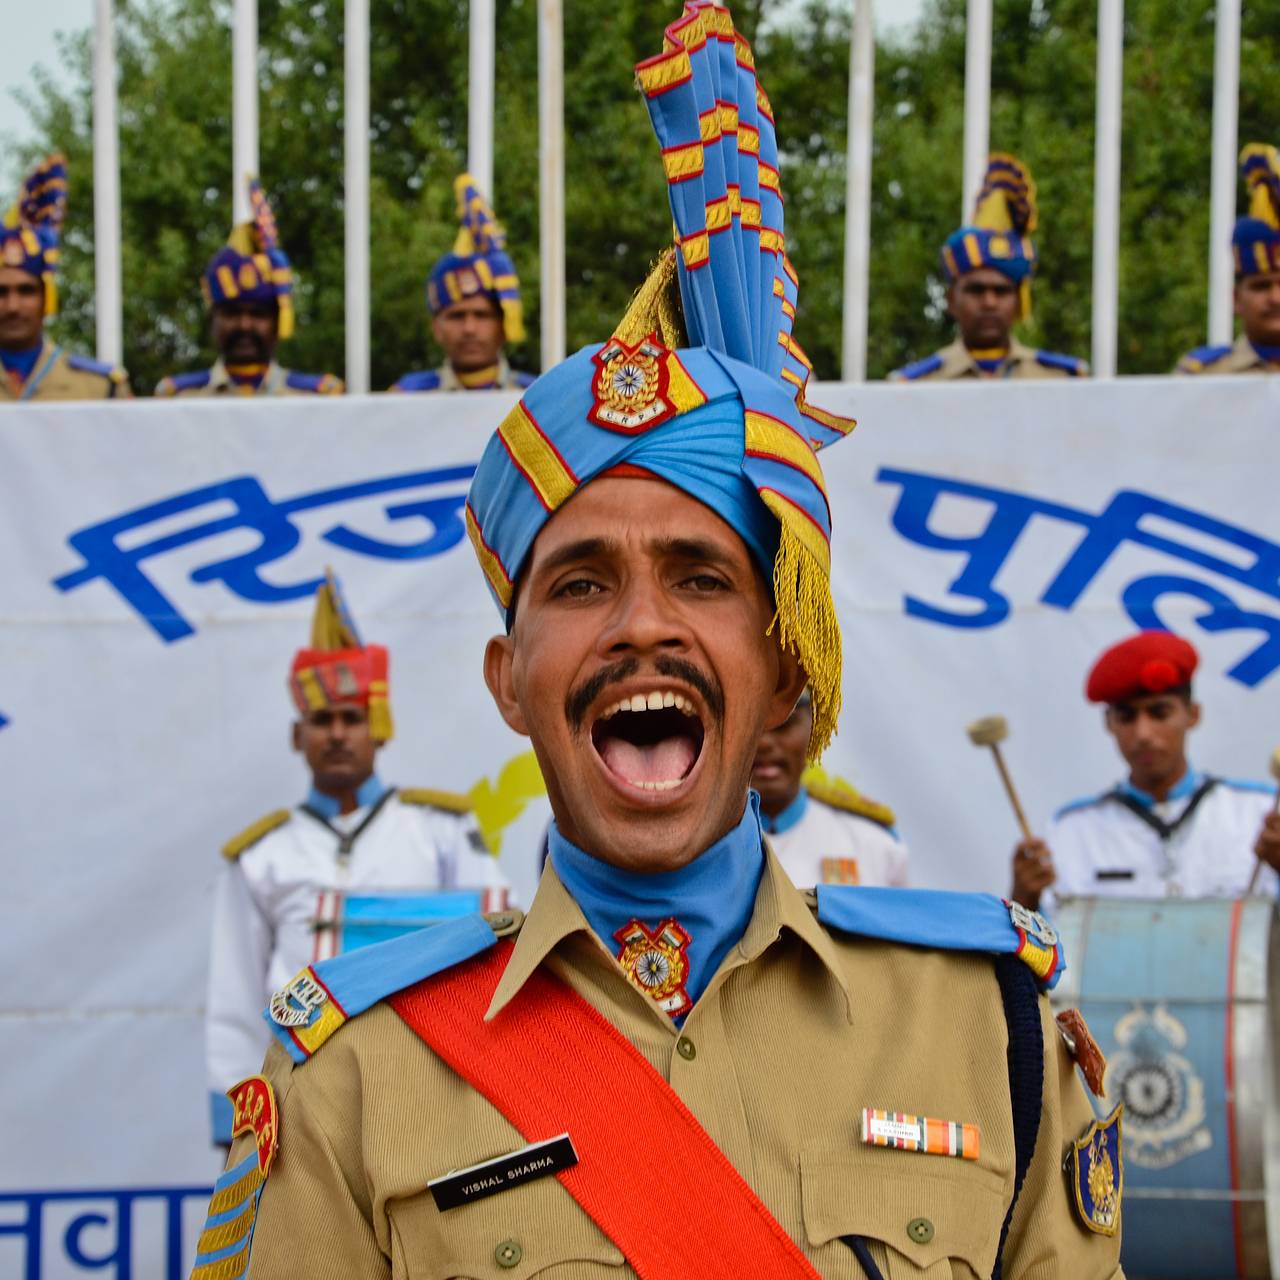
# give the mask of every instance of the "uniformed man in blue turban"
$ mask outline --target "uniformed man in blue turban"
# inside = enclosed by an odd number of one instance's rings
[[[305,969],[272,997],[268,1017],[277,1038],[264,1070],[231,1090],[239,1133],[197,1250],[195,1275],[288,1276],[389,1278],[393,1276],[862,1277],[949,1275],[1114,1280],[1122,1182],[1119,1113],[1096,1122],[1037,982],[1052,984],[1062,960],[1051,924],[993,897],[837,886],[797,889],[763,839],[750,774],[761,731],[784,721],[810,684],[815,758],[833,733],[841,694],[841,638],[830,585],[832,515],[818,454],[853,425],[807,403],[807,363],[791,332],[798,289],[787,261],[773,111],[727,8],[693,0],[637,74],[662,151],[676,240],[609,339],[582,349],[532,385],[487,445],[471,487],[465,520],[502,623],[484,652],[485,681],[506,724],[532,739],[554,810],[548,863],[529,912],[469,917]]]
[[[61,229],[66,209],[68,185],[65,158],[56,153],[42,162],[25,179],[21,196],[0,225],[0,403],[19,403],[130,398],[131,393],[124,369],[66,351],[45,334],[45,321],[58,313],[57,269],[60,255]]]
[[[455,187],[460,228],[452,250],[433,265],[427,281],[426,296],[433,337],[445,355],[440,368],[404,374],[390,390],[400,392],[524,389],[532,384],[534,375],[510,368],[503,348],[525,340],[521,295],[515,267],[506,250],[506,235],[470,174],[457,177]]]
[[[891,373],[890,379],[910,381],[970,379],[1039,379],[1088,376],[1088,365],[1076,357],[1035,349],[1020,342],[1012,333],[1016,324],[1030,317],[1032,281],[1038,261],[1032,235],[1038,224],[1036,188],[1029,170],[1016,156],[992,154],[971,222],[949,236],[941,251],[941,271],[947,283],[947,307],[959,330],[956,340],[934,354]]]
[[[1241,152],[1240,167],[1249,197],[1248,213],[1237,220],[1231,241],[1235,268],[1234,309],[1241,322],[1241,334],[1233,344],[1201,346],[1183,356],[1176,367],[1177,374],[1231,374],[1280,372],[1280,153],[1273,144],[1251,143]]]
[[[281,245],[274,214],[259,182],[251,180],[249,186],[252,221],[235,226],[228,242],[211,260],[202,279],[202,288],[210,313],[211,335],[219,356],[211,368],[163,377],[154,392],[158,397],[242,395],[279,396],[344,393],[343,381],[330,373],[312,374],[283,368],[275,359],[278,343],[292,337],[295,325],[292,266]]]

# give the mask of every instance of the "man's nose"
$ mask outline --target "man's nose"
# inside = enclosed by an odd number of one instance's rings
[[[632,578],[619,589],[601,638],[604,649],[614,657],[626,653],[649,653],[679,651],[688,647],[690,640],[687,629],[660,583],[648,574]]]

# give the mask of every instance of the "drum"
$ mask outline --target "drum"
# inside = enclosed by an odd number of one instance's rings
[[[1122,1259],[1128,1277],[1222,1279],[1229,1277],[1280,1278],[1280,945],[1276,903],[1265,899],[1160,900],[1079,898],[1063,900],[1055,916],[1068,966],[1053,996],[1054,1007],[1079,1007],[1108,1061],[1107,1098],[1092,1102],[1101,1117],[1123,1101]]]

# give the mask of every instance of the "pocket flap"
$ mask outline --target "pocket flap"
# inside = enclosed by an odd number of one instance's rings
[[[849,1234],[877,1240],[924,1269],[945,1258],[959,1258],[978,1274],[990,1274],[994,1267],[1000,1232],[1011,1192],[998,1174],[959,1159],[877,1148],[873,1151],[801,1152],[801,1175],[804,1225],[810,1245],[819,1246]],[[929,1224],[928,1239],[908,1229],[923,1218]]]

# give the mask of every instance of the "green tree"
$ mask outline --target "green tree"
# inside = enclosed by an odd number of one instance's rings
[[[147,390],[162,374],[212,360],[198,280],[206,260],[225,240],[231,220],[229,0],[119,0],[119,28],[126,358],[137,387]],[[1120,315],[1122,372],[1164,372],[1182,351],[1205,340],[1214,11],[1206,0],[1128,0],[1126,37]],[[463,0],[378,0],[371,8],[371,210],[373,386],[431,363],[423,294],[424,274],[455,233],[452,180],[465,164],[467,7]],[[875,377],[950,340],[936,261],[940,244],[960,219],[965,0],[933,0],[918,28],[877,48],[869,366]],[[567,275],[570,349],[606,335],[670,231],[663,179],[631,67],[658,49],[663,11],[641,0],[617,0],[607,8],[572,0],[566,5]],[[1027,340],[1084,356],[1090,349],[1095,7],[1089,0],[996,0],[991,145],[1018,153],[1033,169],[1041,195],[1040,270]],[[294,367],[343,372],[342,0],[260,0],[261,174],[298,277],[299,332],[283,354]],[[771,6],[755,0],[734,5],[778,114],[791,254],[802,280],[797,334],[824,378],[839,374],[850,7],[837,0]],[[498,7],[495,203],[522,281],[530,336],[512,361],[534,369],[539,348],[536,5],[533,0],[503,0]],[[72,181],[60,334],[81,347],[93,346],[91,49],[87,34],[64,42],[69,88],[43,76],[28,100],[38,151],[58,147],[68,153]],[[1240,137],[1271,139],[1277,127],[1267,89],[1280,79],[1280,9],[1245,7]]]

